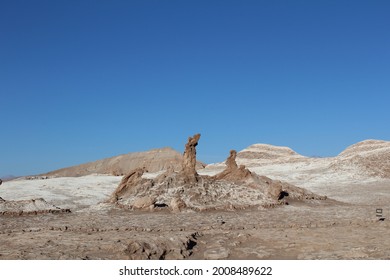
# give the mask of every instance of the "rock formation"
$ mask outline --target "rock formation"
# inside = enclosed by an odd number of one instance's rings
[[[143,168],[137,168],[129,173],[125,176],[123,178],[120,183],[118,187],[112,196],[110,200],[112,202],[116,202],[118,199],[118,197],[122,197],[126,192],[128,195],[135,194],[135,190],[134,186],[140,185],[141,184],[146,181],[142,178],[143,173],[144,175],[145,169]]]
[[[2,184],[2,180],[0,178],[0,186]]]
[[[233,181],[238,182],[241,180],[244,180],[252,176],[252,173],[247,169],[246,169],[245,165],[240,165],[240,167],[237,166],[236,159],[237,153],[234,149],[230,151],[230,155],[227,159],[226,162],[226,166],[225,170],[218,174],[214,176],[217,180],[226,179]]]
[[[193,247],[197,242],[198,233],[194,233],[187,236],[182,237],[178,236],[173,236],[169,239],[163,238],[157,238],[153,240],[146,238],[143,240],[135,240],[130,242],[125,251],[125,254],[132,260],[175,260],[179,260],[187,258],[192,254]]]
[[[200,134],[197,134],[192,137],[189,137],[187,142],[185,146],[185,150],[183,155],[182,166],[182,173],[186,180],[186,182],[196,182],[198,179],[198,175],[196,171],[196,147],[200,138]]]
[[[272,180],[264,176],[260,176],[249,171],[244,165],[238,166],[236,162],[236,151],[232,150],[226,161],[226,166],[225,170],[214,176],[199,175],[196,170],[196,147],[200,138],[200,133],[188,138],[183,157],[181,170],[177,172],[171,169],[153,179],[147,179],[144,175],[145,169],[135,169],[124,177],[109,201],[123,207],[134,209],[144,209],[152,210],[158,208],[168,208],[172,211],[176,212],[190,209],[196,211],[226,209],[243,209],[251,207],[271,207],[287,203],[286,197],[300,200],[313,199],[326,199],[308,191],[284,182]]]

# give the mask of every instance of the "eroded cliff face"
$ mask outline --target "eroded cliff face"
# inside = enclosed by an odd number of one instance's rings
[[[238,166],[236,162],[237,151],[232,150],[226,161],[226,169],[214,176],[199,175],[196,171],[196,148],[200,138],[200,133],[188,138],[183,156],[181,171],[170,169],[153,179],[148,179],[143,176],[145,169],[135,169],[123,178],[117,189],[112,195],[109,201],[121,207],[136,209],[147,209],[152,210],[163,206],[174,212],[186,210],[204,211],[202,210],[242,209],[253,207],[272,207],[286,203],[285,197],[299,200],[314,199],[326,199],[326,197],[319,196],[303,189],[284,182],[278,181],[250,172],[244,165]]]

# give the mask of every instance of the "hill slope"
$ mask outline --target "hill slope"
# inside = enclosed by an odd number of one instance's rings
[[[171,148],[167,147],[165,148],[157,149],[141,152],[136,152],[112,157],[100,160],[79,165],[52,171],[43,175],[53,177],[72,177],[83,176],[96,173],[101,174],[124,175],[134,169],[145,167],[150,172],[155,172],[168,169],[170,167],[177,169],[181,166],[182,156],[180,153]],[[198,163],[199,168],[203,167],[203,163]]]
[[[286,147],[281,147],[263,144],[254,144],[243,150],[237,154],[237,163],[246,167],[260,175],[264,175],[274,179],[282,180],[305,187],[316,187],[320,185],[325,185],[349,183],[358,183],[364,181],[371,181],[379,178],[390,179],[390,142],[378,140],[366,140],[353,145],[346,149],[336,157],[321,158],[307,157],[301,155]],[[225,163],[212,164],[207,166],[202,173],[212,175],[217,173],[224,169]]]

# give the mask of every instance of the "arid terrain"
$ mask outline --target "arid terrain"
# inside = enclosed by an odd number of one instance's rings
[[[136,154],[141,161],[129,160],[130,169],[116,159],[98,161],[93,170],[88,169],[92,165],[86,165],[40,175],[3,182],[0,189],[0,259],[390,259],[390,142],[375,140],[364,141],[349,147],[338,156],[330,158],[311,158],[300,155],[288,148],[262,144],[255,144],[239,152],[231,151],[226,162],[211,164],[205,167],[196,161],[196,148],[200,135],[188,139],[183,156],[169,149],[156,150],[146,158],[151,167],[145,166],[145,159],[141,153]],[[109,162],[115,169],[110,168],[105,162]]]

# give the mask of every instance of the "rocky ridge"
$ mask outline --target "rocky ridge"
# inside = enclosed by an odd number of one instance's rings
[[[368,182],[379,179],[390,179],[390,141],[366,140],[353,145],[346,149],[337,156],[324,158],[316,157],[307,157],[299,154],[287,147],[281,147],[263,144],[255,144],[237,153],[237,164],[244,165],[250,170],[255,173],[265,175],[273,179],[285,181],[305,187],[315,191],[320,185],[347,184],[358,184],[362,182]],[[208,164],[205,169],[200,171],[203,175],[214,175],[220,172],[227,167],[225,163]]]
[[[236,162],[236,151],[231,151],[227,161],[227,168],[215,176],[199,175],[195,168],[196,156],[196,147],[200,138],[200,133],[188,139],[182,160],[182,167],[179,172],[171,169],[153,179],[143,177],[145,168],[138,168],[132,171],[124,177],[116,190],[108,201],[122,207],[136,209],[153,209],[161,207],[168,208],[174,212],[188,209],[198,211],[208,210],[241,209],[252,207],[273,207],[277,205],[286,204],[286,198],[300,200],[312,199],[319,200],[326,199],[326,197],[320,196],[285,182],[276,181],[264,176],[260,176],[247,169],[244,165],[238,166]]]

